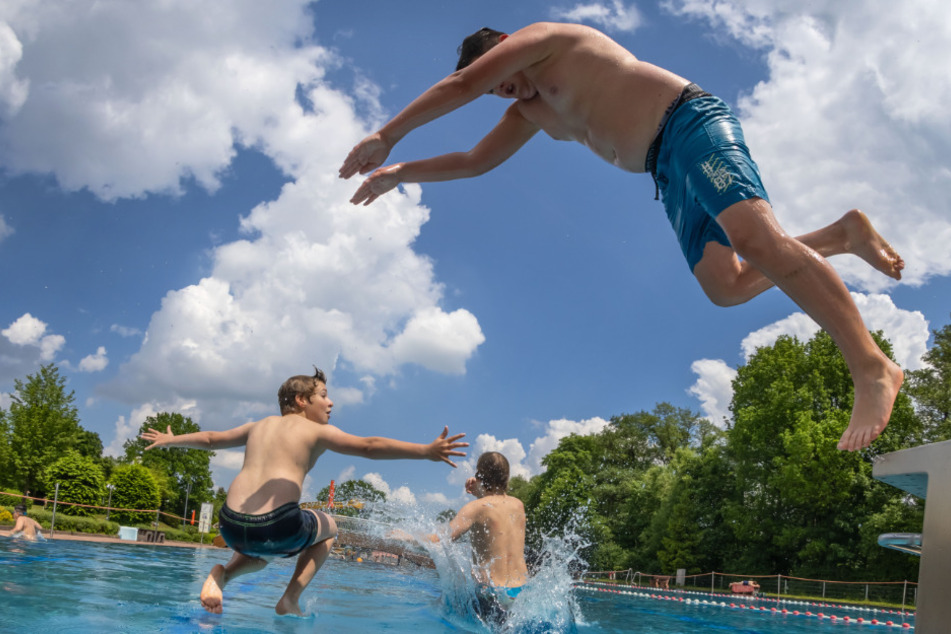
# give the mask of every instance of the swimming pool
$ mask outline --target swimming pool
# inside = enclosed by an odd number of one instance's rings
[[[312,619],[277,617],[272,610],[293,569],[293,560],[277,560],[261,572],[236,579],[225,591],[224,615],[207,614],[196,601],[202,582],[213,564],[226,562],[231,551],[65,541],[29,542],[0,537],[0,619],[5,632],[205,632],[218,633],[347,631],[366,632],[486,632],[485,628],[451,605],[464,586],[453,571],[441,567],[442,577],[431,569],[329,560],[302,597],[302,609],[318,614]],[[588,634],[598,632],[691,633],[798,634],[842,631],[841,623],[661,600],[577,590],[573,596],[546,597],[544,591],[558,584],[545,585],[530,603],[535,614],[563,615],[566,607],[575,614],[578,624],[553,629]],[[550,631],[537,624],[517,631]],[[886,628],[862,626],[862,631],[893,631]]]

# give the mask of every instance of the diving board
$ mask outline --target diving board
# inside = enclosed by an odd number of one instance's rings
[[[951,602],[947,599],[951,587],[951,488],[951,441],[944,441],[889,453],[880,457],[873,466],[873,476],[877,479],[926,500],[923,527],[917,546],[921,557],[919,572],[916,623],[915,629],[918,634],[945,634],[951,619]]]

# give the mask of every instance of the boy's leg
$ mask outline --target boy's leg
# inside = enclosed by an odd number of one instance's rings
[[[852,254],[860,257],[878,270],[892,278],[900,279],[904,264],[903,260],[875,229],[864,213],[854,208],[832,224],[811,233],[795,238],[825,258],[841,254]],[[711,240],[705,247],[702,258],[694,268],[694,273],[705,292],[714,303],[721,306],[730,306],[746,302],[775,285],[762,272],[748,262],[740,260],[733,249]]]
[[[200,597],[201,604],[207,611],[218,614],[222,613],[223,588],[232,579],[241,575],[257,571],[264,568],[267,564],[266,560],[247,556],[235,551],[230,561],[224,566],[217,564],[213,567],[201,590]]]
[[[830,264],[813,249],[786,234],[775,219],[770,205],[763,199],[755,198],[732,205],[719,214],[717,219],[737,253],[783,291],[828,333],[837,344],[850,370],[855,390],[854,405],[849,425],[839,442],[838,447],[845,450],[856,450],[869,445],[887,425],[895,399],[903,380],[902,370],[880,350],[867,330],[847,289]]]
[[[318,527],[315,543],[300,553],[293,575],[283,595],[275,607],[276,613],[281,615],[288,614],[303,616],[299,604],[300,595],[310,582],[328,557],[337,533],[337,528],[333,518],[322,512],[306,509],[317,517]]]

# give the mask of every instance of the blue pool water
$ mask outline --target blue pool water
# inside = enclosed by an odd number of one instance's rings
[[[451,568],[452,560],[437,561],[441,575],[431,569],[328,560],[302,597],[302,609],[317,614],[309,620],[275,616],[273,609],[293,569],[293,560],[278,560],[260,572],[237,579],[225,589],[224,615],[207,614],[196,599],[211,565],[227,562],[231,551],[52,540],[34,543],[0,537],[0,625],[5,632],[289,632],[454,632],[489,632],[462,607],[467,582]],[[581,591],[560,591],[561,597],[550,593],[559,581],[549,579],[529,596],[514,632],[576,631],[580,634],[600,632],[786,634],[842,631],[843,625],[798,617],[782,617],[723,608]],[[862,631],[895,631],[882,627],[863,627]],[[563,623],[565,613],[574,616],[574,623]]]

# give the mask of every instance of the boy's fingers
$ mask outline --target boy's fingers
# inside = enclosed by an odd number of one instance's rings
[[[467,434],[463,433],[460,433],[446,439],[450,442],[454,442],[460,438],[462,438]],[[448,427],[447,426],[446,431],[448,431]]]

